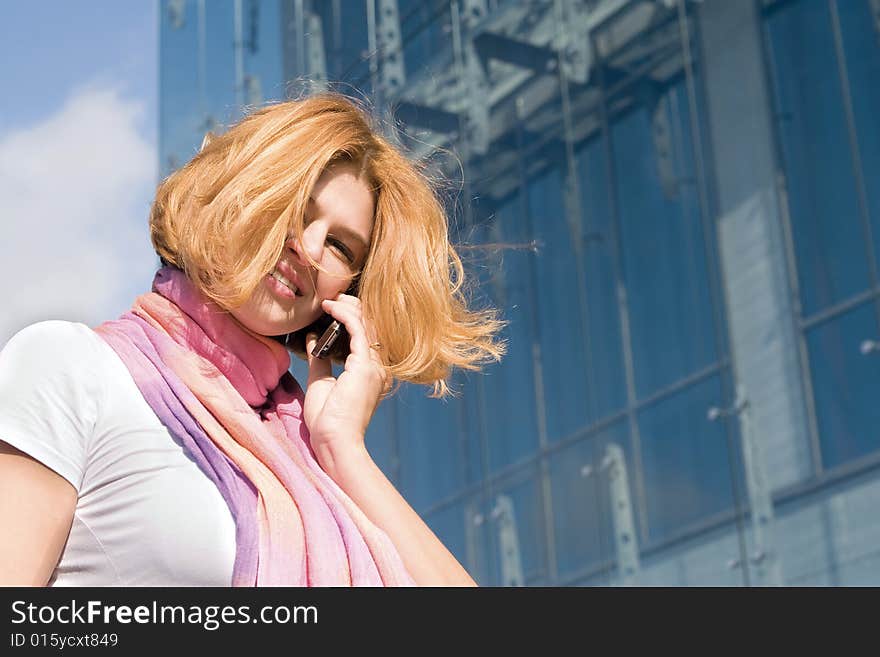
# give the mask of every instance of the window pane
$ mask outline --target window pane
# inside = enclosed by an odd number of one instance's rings
[[[587,365],[591,375],[589,400],[592,420],[598,420],[622,409],[626,403],[626,387],[614,266],[614,248],[608,190],[609,184],[604,141],[598,138],[585,146],[577,155],[582,202],[582,237],[585,281],[588,307],[587,315]]]
[[[807,331],[807,338],[823,464],[828,469],[878,450],[880,446],[880,406],[877,393],[880,388],[880,354],[876,351],[863,356],[859,348],[863,341],[880,339],[874,306],[868,303]]]
[[[416,509],[422,509],[455,493],[463,486],[463,460],[465,441],[461,430],[459,399],[442,400],[427,398],[431,388],[405,384],[396,395],[396,415],[401,465],[400,481],[402,493]]]
[[[286,93],[282,59],[279,55],[282,51],[282,33],[278,26],[281,22],[281,10],[279,0],[245,3],[243,14],[243,61],[245,78],[244,82],[243,99],[244,103],[253,106],[265,101],[284,99]]]
[[[464,464],[464,481],[466,485],[475,484],[482,480],[484,475],[483,436],[483,416],[486,411],[481,407],[482,401],[481,380],[484,372],[475,372],[459,373],[456,378],[456,388],[460,394],[459,398],[463,420],[463,429],[465,444],[463,448],[465,453]]]
[[[710,422],[706,414],[712,406],[724,407],[719,376],[712,376],[639,412],[640,442],[649,533],[653,540],[660,540],[692,523],[732,507],[731,470],[723,421]]]
[[[534,256],[529,250],[505,249],[497,252],[497,263],[490,281],[489,290],[494,302],[503,312],[503,317],[510,322],[501,335],[508,343],[507,353],[500,363],[487,366],[481,379],[483,407],[492,413],[482,420],[488,435],[489,468],[492,472],[531,455],[537,449],[538,441],[532,348],[533,338],[531,323],[535,311],[530,293],[529,270],[533,265],[530,261]],[[514,197],[498,210],[490,228],[491,242],[524,243],[531,239],[525,227],[518,196]]]
[[[478,525],[475,521],[477,514],[482,512],[482,518],[486,517],[478,500],[470,499],[458,502],[425,516],[425,522],[480,586],[488,585],[488,552],[487,537],[482,525]]]
[[[423,68],[427,67],[435,55],[446,50],[445,46],[451,38],[449,0],[398,0],[398,8],[401,25],[401,36],[404,46],[404,65],[407,76],[416,76],[421,73]]]
[[[395,460],[394,447],[395,438],[394,431],[395,422],[393,400],[386,400],[379,405],[369,424],[365,438],[365,443],[371,457],[388,478],[393,481]]]
[[[838,2],[839,13],[855,120],[858,144],[872,226],[875,259],[880,251],[880,186],[872,183],[873,178],[880,169],[880,122],[876,119],[880,113],[880,71],[880,38],[877,24],[871,13],[868,2],[845,2]]]
[[[638,109],[615,123],[612,129],[620,216],[624,271],[628,301],[637,394],[642,398],[709,365],[717,358],[703,234],[691,160],[690,122],[683,82],[660,99],[655,116],[646,108]],[[663,122],[670,137],[670,159],[659,160],[652,133],[657,121]]]
[[[576,259],[572,246],[572,236],[563,205],[563,190],[558,167],[529,182],[528,189],[530,219],[535,238],[539,241],[540,250],[536,258],[537,287],[535,304],[541,340],[541,351],[547,431],[549,440],[557,440],[585,427],[587,423],[587,364],[585,360],[584,340],[580,308],[580,286]]]
[[[331,80],[350,81],[367,71],[367,66],[363,62],[364,54],[368,52],[368,38],[366,2],[347,2],[343,3],[327,2],[312,3],[316,12],[321,18],[328,78]],[[334,11],[335,6],[341,8],[338,13]],[[370,82],[366,77],[365,82]]]
[[[609,444],[618,446],[624,451],[633,514],[635,514],[634,478],[628,429],[625,423],[619,423],[550,457],[551,484],[557,567],[560,579],[565,579],[586,568],[599,565],[604,560],[615,559],[614,522],[611,514],[609,481],[605,458]]]
[[[868,284],[868,270],[844,110],[841,85],[830,23],[831,19],[826,2],[799,2],[775,13],[767,22],[773,73],[777,96],[779,128],[786,169],[790,211],[804,315],[810,315],[865,289]]]
[[[182,22],[174,22],[172,27],[171,13],[163,4],[161,15],[160,75],[162,87],[159,99],[160,175],[164,177],[187,162],[196,153],[198,126],[203,119],[198,110],[201,101],[199,92],[203,88],[198,67],[198,18],[195,5],[186,6]]]

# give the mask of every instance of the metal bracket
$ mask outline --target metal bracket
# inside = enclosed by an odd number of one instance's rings
[[[318,14],[308,11],[304,14],[304,22],[307,36],[306,43],[306,74],[318,85],[322,85],[327,79],[326,59],[321,18]]]
[[[483,65],[471,35],[472,30],[484,19],[487,13],[486,0],[461,0],[461,15],[458,14],[458,3],[452,3],[454,45],[458,48],[461,65],[460,72],[462,78],[461,82],[466,101],[463,118],[465,138],[473,154],[483,155],[488,151],[490,135],[488,100],[490,88],[486,69]]]
[[[499,495],[496,499],[496,504],[491,513],[491,517],[496,523],[498,535],[501,569],[501,586],[525,586],[513,503],[510,497],[505,495]]]
[[[741,384],[736,387],[736,397],[732,406],[725,409],[714,407],[710,408],[707,415],[710,421],[734,416],[739,420],[743,462],[751,513],[754,553],[748,560],[756,566],[755,572],[761,585],[779,586],[783,584],[779,561],[775,557],[773,531],[774,512],[771,492],[766,475],[765,460],[758,444],[756,442],[751,419],[750,406],[745,389]],[[734,560],[727,565],[732,568],[740,565],[739,560]]]
[[[248,106],[256,107],[262,104],[263,100],[260,76],[252,74],[245,74],[243,81],[244,88],[245,102]]]
[[[860,344],[860,353],[864,356],[869,355],[875,352],[880,352],[880,341],[876,340],[868,339],[864,339]]]
[[[588,16],[590,9],[584,0],[556,0],[558,11],[561,15],[563,38],[559,46],[559,58],[562,71],[568,80],[581,84],[587,84],[592,66],[592,50]]]
[[[878,39],[880,39],[880,0],[870,0],[870,9],[873,17],[873,21],[874,27],[878,34]]]
[[[672,129],[666,102],[660,100],[653,108],[651,119],[652,136],[655,154],[655,161],[658,175],[665,198],[672,200],[677,199],[679,195],[678,179],[675,169],[675,161],[673,147]]]
[[[185,20],[186,0],[168,0],[167,7],[169,24],[172,29],[177,30],[182,28],[185,24]]]
[[[406,80],[398,6],[397,0],[378,0],[377,39],[378,50],[381,54],[380,84],[383,98],[387,99],[396,97],[405,84]]]
[[[625,458],[623,449],[615,443],[609,443],[605,449],[605,454],[601,463],[602,470],[607,472],[616,551],[621,581],[624,585],[632,585],[639,570],[639,550],[629,489]]]

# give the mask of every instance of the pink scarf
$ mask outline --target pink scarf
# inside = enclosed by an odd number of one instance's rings
[[[156,273],[151,292],[137,297],[130,311],[93,329],[120,356],[147,402],[168,429],[222,493],[236,523],[236,555],[232,581],[234,586],[273,585],[308,586],[408,586],[415,585],[387,534],[373,524],[317,463],[302,416],[304,393],[289,371],[290,355],[279,342],[251,332],[199,292],[180,269],[165,266]]]

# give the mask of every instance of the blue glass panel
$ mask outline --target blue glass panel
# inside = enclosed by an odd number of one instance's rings
[[[823,464],[827,469],[880,450],[880,409],[877,396],[880,385],[880,353],[874,352],[863,356],[859,348],[864,340],[880,340],[880,332],[873,305],[868,303],[809,330],[806,335],[808,346]]]
[[[423,509],[457,492],[463,485],[465,441],[462,431],[460,402],[456,399],[441,400],[428,398],[429,387],[404,384],[394,398],[400,463],[400,487],[402,493],[414,508]]]
[[[586,145],[577,155],[582,202],[582,235],[584,270],[587,301],[588,368],[592,380],[590,388],[591,419],[599,419],[622,409],[626,403],[626,384],[614,270],[614,249],[611,212],[609,207],[608,180],[604,143],[598,139]]]
[[[368,51],[368,38],[366,2],[346,2],[340,3],[320,1],[313,3],[315,12],[321,17],[328,79],[335,81],[350,81],[365,73],[369,69],[364,56]],[[333,10],[338,7],[339,13]]]
[[[428,65],[436,54],[449,48],[451,41],[449,0],[398,0],[398,8],[401,24],[401,32],[404,50],[404,60],[405,72],[408,77],[418,75]]]
[[[258,85],[262,101],[281,100],[287,96],[282,64],[282,32],[279,28],[281,21],[281,13],[280,0],[251,0],[243,5],[243,30],[244,34],[243,61],[245,75],[254,77],[255,82],[251,83]],[[243,101],[249,105],[253,102],[245,92]],[[244,86],[247,91],[248,84]]]
[[[480,586],[489,585],[488,574],[488,536],[485,530],[485,523],[478,526],[474,520],[478,513],[486,516],[479,501],[471,498],[445,507],[426,516],[425,522]]]
[[[365,439],[365,443],[368,451],[374,461],[390,480],[395,481],[395,456],[394,452],[395,436],[395,412],[393,400],[384,400],[378,407],[368,427]]]
[[[645,500],[649,532],[651,540],[660,540],[690,524],[731,508],[733,504],[730,463],[724,421],[709,421],[707,414],[711,406],[725,407],[718,376],[712,376],[641,411],[638,415]]]
[[[695,186],[691,154],[688,105],[684,87],[682,82],[663,97],[658,112],[664,112],[671,128],[673,146],[666,180],[661,178],[661,163],[652,135],[652,113],[646,108],[637,109],[612,126],[624,272],[630,316],[630,326],[637,395],[642,398],[711,364],[717,357],[712,309],[708,286],[709,275],[705,255],[705,244]]]
[[[790,211],[804,315],[810,315],[865,289],[868,284],[868,272],[841,88],[827,2],[798,2],[775,13],[767,22],[779,117],[779,128],[786,168]]]
[[[470,295],[471,307],[476,308],[492,307],[504,313],[504,308],[499,306],[493,296],[493,291],[502,288],[502,255],[497,248],[486,246],[494,240],[488,224],[482,223],[469,229],[460,224],[451,227],[450,233],[457,244],[462,240],[467,243],[468,249],[458,249],[465,269],[467,284],[471,289]],[[483,386],[487,369],[493,377],[495,365],[490,365],[477,372],[458,371],[454,379],[454,388],[459,391],[459,398],[463,416],[463,430],[466,435],[465,482],[471,484],[480,481],[484,473],[483,441],[488,428],[495,424],[489,420],[499,414],[499,408],[484,407]]]
[[[483,433],[480,381],[482,373],[461,373],[456,377],[457,385],[463,421],[462,433],[464,441],[464,480],[467,485],[479,482],[483,477],[484,473],[482,437]],[[488,415],[493,409],[486,409]]]
[[[563,204],[563,192],[559,169],[555,168],[528,182],[529,214],[534,236],[539,241],[540,250],[536,258],[537,291],[535,305],[540,334],[544,397],[548,438],[556,441],[585,427],[588,419],[587,367],[580,307],[581,291],[577,264],[572,244],[572,235]]]
[[[206,99],[207,113],[217,122],[225,126],[237,120],[241,115],[235,104],[236,81],[235,77],[234,20],[234,2],[220,2],[218,3],[206,3],[205,21],[206,91]],[[202,142],[200,135],[196,147]]]
[[[603,561],[615,558],[614,527],[609,500],[610,494],[608,472],[603,463],[608,445],[615,444],[623,449],[627,466],[627,475],[635,522],[638,518],[635,503],[634,472],[628,427],[621,422],[592,437],[581,441],[550,457],[550,471],[557,568],[560,580],[570,577],[579,571],[600,565]]]
[[[176,20],[173,26],[167,1],[161,4],[160,43],[160,72],[161,90],[159,102],[160,174],[163,177],[184,164],[194,155],[200,142],[196,142],[197,127],[202,120],[199,110],[198,29],[198,17],[194,3],[187,6],[182,16],[182,21]]]
[[[161,174],[165,175],[187,162],[196,154],[207,131],[221,132],[241,116],[236,105],[236,94],[233,3],[229,2],[205,3],[204,15],[200,18],[197,3],[188,3],[185,8],[184,21],[179,29],[173,29],[169,21],[169,13],[164,3],[161,27],[161,54],[160,71],[162,90],[160,97],[160,133],[162,137]],[[204,20],[204,47],[199,43],[199,20]]]
[[[875,259],[880,251],[880,186],[872,183],[880,172],[880,122],[876,119],[880,113],[880,71],[880,42],[877,25],[867,2],[845,2],[838,2],[839,13],[857,135],[857,140],[867,195],[868,208],[871,219]]]
[[[482,393],[483,425],[487,434],[488,467],[493,472],[529,456],[537,449],[538,441],[533,357],[532,353],[534,308],[530,291],[529,273],[534,255],[529,250],[515,249],[504,249],[496,252],[497,263],[489,273],[488,288],[495,304],[502,310],[502,317],[509,322],[502,333],[502,338],[507,341],[507,353],[500,363],[488,365],[480,379]],[[490,226],[491,242],[524,243],[530,240],[521,211],[519,197],[515,196],[498,211]]]

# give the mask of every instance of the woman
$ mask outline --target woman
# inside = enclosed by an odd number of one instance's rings
[[[204,145],[197,157],[160,184],[150,217],[151,239],[162,262],[150,292],[137,298],[130,311],[93,329],[73,322],[47,321],[27,326],[0,353],[0,582],[7,584],[96,585],[473,585],[474,581],[394,488],[371,459],[363,440],[373,412],[395,380],[434,385],[434,396],[446,395],[451,367],[474,368],[503,354],[495,337],[501,324],[492,310],[470,311],[464,301],[462,264],[448,240],[445,216],[426,176],[372,129],[366,112],[344,96],[327,93],[263,108]],[[345,369],[334,378],[330,359],[311,355],[328,314],[347,329],[330,354]],[[306,394],[288,372],[291,350],[309,361]]]

